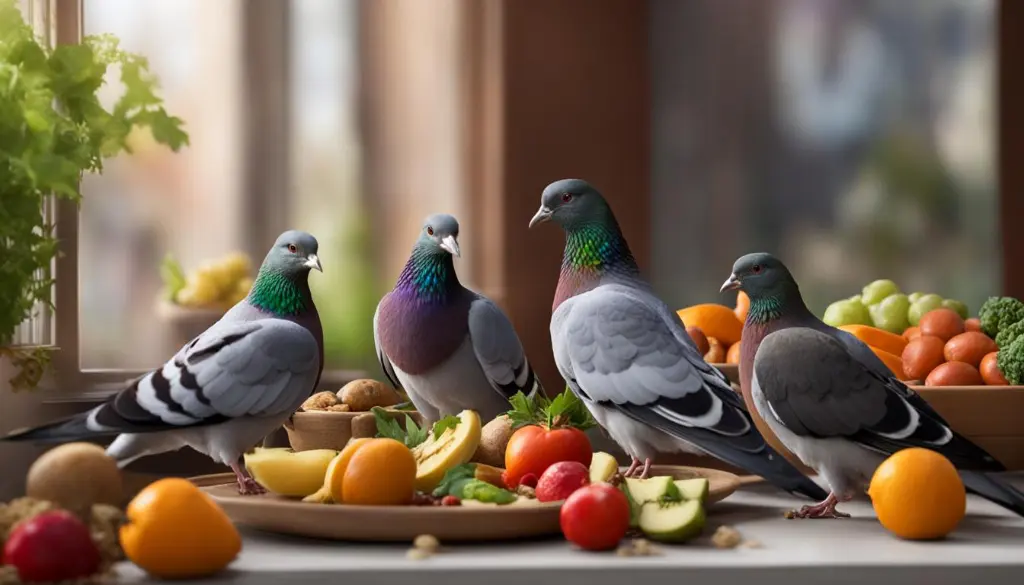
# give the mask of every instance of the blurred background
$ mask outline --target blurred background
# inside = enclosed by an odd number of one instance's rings
[[[320,240],[324,273],[310,277],[325,328],[328,369],[363,369],[378,378],[370,321],[380,295],[390,289],[427,213],[449,211],[462,219],[463,260],[456,264],[464,283],[495,297],[511,314],[534,355],[543,349],[562,238],[553,230],[525,230],[547,181],[586,174],[613,202],[632,246],[659,293],[674,308],[701,302],[734,302],[717,292],[737,256],[755,250],[772,251],[788,261],[815,313],[878,278],[892,278],[906,291],[930,291],[965,301],[973,311],[1003,287],[995,161],[996,0],[774,0],[738,5],[714,0],[635,0],[631,2],[547,2],[550,22],[511,7],[498,22],[485,4],[465,0],[217,0],[84,0],[85,33],[115,33],[127,49],[147,55],[172,113],[185,119],[192,146],[176,156],[137,134],[135,156],[110,162],[104,175],[86,179],[80,238],[82,368],[144,368],[158,363],[181,342],[154,310],[161,291],[160,262],[170,253],[188,270],[235,250],[249,253],[256,266],[277,234],[289,226],[312,231]],[[577,42],[582,30],[601,39],[601,58]]]

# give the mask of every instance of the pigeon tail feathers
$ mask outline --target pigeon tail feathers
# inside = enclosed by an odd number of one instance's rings
[[[978,495],[1024,518],[1024,493],[1000,479],[985,473],[974,471],[961,471],[961,476],[968,492]]]

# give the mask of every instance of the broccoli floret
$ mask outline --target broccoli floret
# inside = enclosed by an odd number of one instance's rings
[[[1000,348],[997,354],[997,364],[1006,379],[1013,385],[1021,385],[1024,381],[1024,336],[1019,336],[1008,345]]]
[[[1024,302],[1011,297],[990,297],[981,307],[979,315],[982,331],[994,339],[1005,328],[1024,319]]]
[[[1017,338],[1024,334],[1024,320],[1022,320],[1005,327],[1003,327],[996,336],[995,340],[998,347],[1003,347],[1008,346]]]

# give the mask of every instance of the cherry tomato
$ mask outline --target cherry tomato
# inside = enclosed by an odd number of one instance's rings
[[[56,510],[40,514],[18,525],[7,539],[3,549],[3,564],[15,566],[23,583],[69,581],[90,576],[98,571],[101,561],[99,550],[93,541],[88,527],[74,515],[62,510]]]
[[[523,476],[530,474],[539,478],[550,465],[564,461],[576,461],[589,467],[592,456],[592,449],[589,439],[583,431],[573,428],[562,428],[550,429],[537,425],[530,425],[518,429],[509,440],[505,454],[505,482],[512,489],[519,485]]]
[[[609,550],[615,548],[625,535],[629,527],[630,515],[630,505],[625,495],[618,489],[609,484],[599,483],[589,485],[576,490],[567,498],[560,511],[560,527],[566,539],[583,549],[595,551]]]

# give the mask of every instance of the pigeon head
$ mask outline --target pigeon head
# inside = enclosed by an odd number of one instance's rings
[[[722,292],[729,290],[742,290],[752,299],[757,297],[774,296],[783,292],[796,283],[784,264],[769,253],[752,253],[743,256],[736,260],[730,276],[721,287]]]
[[[423,224],[417,246],[436,253],[446,253],[456,257],[461,256],[458,240],[459,230],[459,224],[454,216],[447,214],[433,214],[426,218]]]
[[[268,253],[261,268],[261,272],[265,270],[295,278],[307,275],[312,268],[322,272],[322,268],[318,255],[318,242],[311,234],[297,230],[289,230],[280,235]]]
[[[551,220],[568,231],[589,224],[606,222],[612,218],[610,208],[600,193],[588,183],[579,179],[563,179],[552,183],[545,188],[542,194],[540,208],[530,221],[529,227]]]

